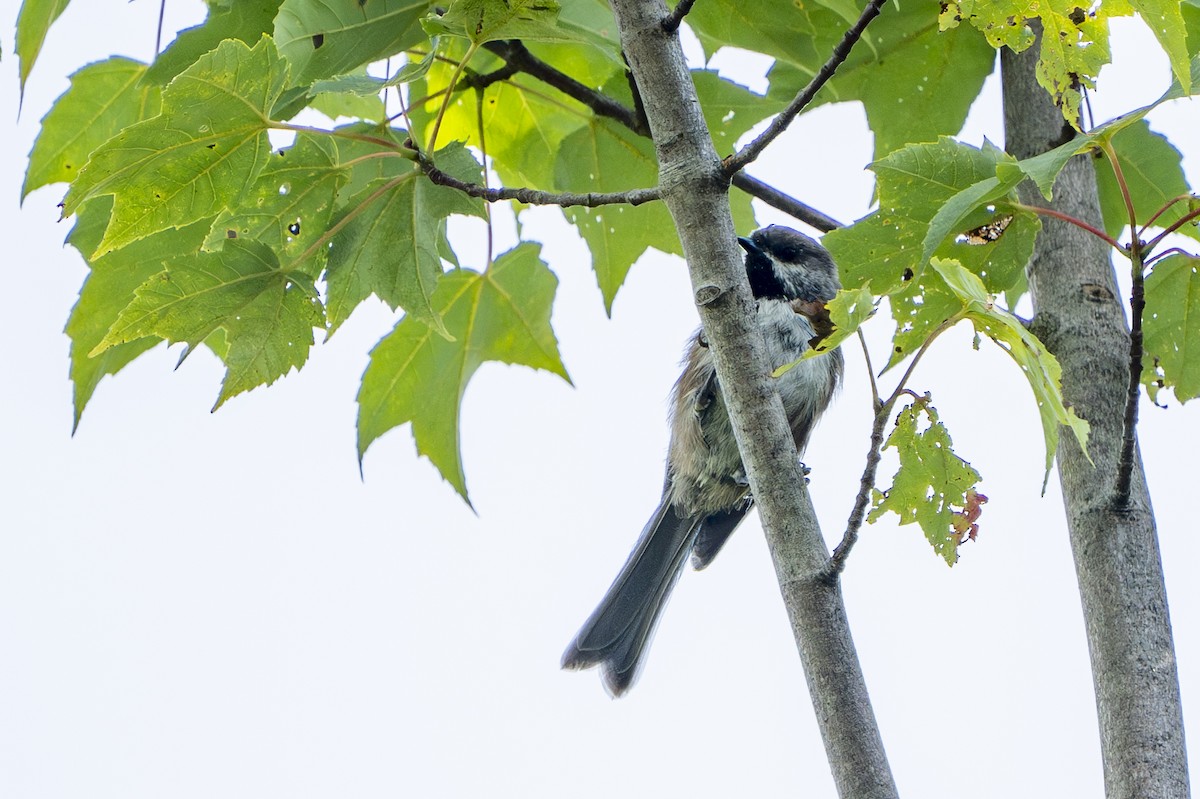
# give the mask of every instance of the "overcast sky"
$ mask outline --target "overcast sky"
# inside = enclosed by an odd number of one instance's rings
[[[355,396],[369,348],[394,322],[383,306],[367,303],[299,374],[235,399],[210,415],[223,370],[203,351],[173,372],[178,353],[160,347],[100,386],[73,439],[65,321],[86,270],[75,250],[60,247],[71,223],[56,221],[64,187],[43,188],[18,207],[21,177],[38,122],[76,67],[115,52],[147,60],[153,53],[157,3],[74,2],[51,33],[27,90],[20,118],[11,34],[16,3],[6,4],[0,77],[3,273],[9,323],[0,351],[0,796],[27,799],[71,797],[390,797],[835,796],[758,519],[745,524],[711,570],[685,574],[657,634],[642,680],[624,700],[610,701],[595,674],[559,672],[560,653],[616,574],[658,497],[666,438],[666,396],[695,318],[682,261],[651,253],[636,266],[607,320],[584,247],[555,211],[531,211],[524,223],[561,281],[553,319],[574,388],[549,374],[485,365],[467,391],[462,417],[463,453],[476,514],[465,506],[399,428],[371,448],[360,480],[354,449]],[[844,578],[848,612],[900,791],[916,797],[1100,796],[1102,789],[1095,711],[1080,609],[1056,476],[1041,498],[1043,447],[1033,400],[1017,368],[988,342],[976,353],[966,327],[940,339],[911,386],[931,393],[961,452],[985,477],[980,537],[950,570],[916,531],[885,521],[866,529]],[[1194,409],[1145,405],[1140,439],[1158,520],[1194,757],[1200,760],[1200,594],[1194,496],[1199,424]],[[835,217],[849,222],[869,210],[871,142],[857,105],[824,107],[800,120],[753,170]],[[828,538],[835,541],[851,505],[867,447],[869,404],[861,352],[848,350],[846,387],[810,444],[811,490]],[[1100,121],[1156,98],[1169,82],[1165,59],[1140,23],[1118,24],[1114,59],[1091,103]],[[1152,113],[1150,123],[1184,149],[1193,186],[1200,182],[1200,107],[1193,101]],[[973,111],[964,140],[1003,142],[995,80]],[[481,265],[480,227],[455,226],[464,263]],[[202,2],[171,2],[170,30],[201,19]],[[763,64],[721,60],[752,83]],[[888,323],[872,323],[877,354]],[[788,221],[760,207],[760,223]],[[504,220],[500,239],[512,243],[515,227]]]

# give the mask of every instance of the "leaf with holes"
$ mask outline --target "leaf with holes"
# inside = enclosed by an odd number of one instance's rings
[[[962,521],[969,509],[978,507],[976,487],[982,477],[969,463],[954,453],[949,433],[926,397],[899,411],[895,427],[883,447],[897,449],[900,465],[890,488],[873,493],[873,506],[867,518],[873,523],[888,511],[898,514],[901,524],[918,523],[936,553],[952,566],[958,561],[958,552],[965,530]]]
[[[96,150],[74,181],[64,203],[64,215],[73,214],[86,199],[107,195],[115,197],[112,217],[94,256],[98,256],[164,229],[181,227],[201,219],[211,218],[249,191],[270,153],[267,131],[270,110],[287,82],[286,64],[279,58],[271,41],[264,38],[252,50],[236,40],[225,41],[176,78],[162,93],[162,114],[127,128]]]
[[[280,52],[290,65],[294,83],[306,86],[319,79],[341,75],[396,54],[426,39],[419,21],[430,5],[423,0],[284,0],[275,21],[275,36]]]
[[[339,165],[337,148],[329,138],[301,133],[292,146],[273,154],[248,192],[235,207],[222,213],[213,224],[204,248],[211,250],[220,249],[226,240],[232,238],[249,238],[268,245],[288,268],[299,268],[313,280],[324,265],[326,250],[318,244],[328,229],[335,197],[348,178],[348,171]]]

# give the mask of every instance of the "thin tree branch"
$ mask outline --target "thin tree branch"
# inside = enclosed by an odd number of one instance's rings
[[[799,469],[791,433],[768,363],[766,345],[753,311],[754,306],[729,207],[729,175],[724,172],[700,108],[694,83],[677,36],[664,35],[660,24],[669,11],[661,0],[611,0],[622,43],[651,120],[664,203],[672,216],[686,258],[696,304],[711,350],[731,423],[763,525],[839,795],[859,799],[895,799],[897,793],[854,646],[838,581],[822,580],[828,553]]]
[[[485,47],[523,72],[551,86],[584,105],[598,115],[613,119],[635,133],[649,138],[649,129],[642,113],[630,108],[562,73],[552,66],[536,58],[519,42],[489,42]],[[840,222],[762,181],[740,171],[732,177],[733,185],[750,195],[822,232],[826,232],[843,226]],[[635,100],[641,96],[635,92]]]
[[[1153,250],[1165,237],[1175,232],[1187,224],[1200,217],[1200,207],[1192,210],[1167,227],[1157,236],[1145,244],[1146,251]]]
[[[844,35],[842,39],[834,48],[829,59],[822,66],[807,85],[758,137],[736,154],[725,160],[726,173],[731,175],[743,169],[760,155],[766,147],[784,131],[792,121],[815,97],[818,92],[833,76],[837,69],[845,60],[871,21],[878,16],[886,0],[870,0],[857,21]]]
[[[597,115],[612,118],[628,128],[642,135],[650,134],[644,125],[639,125],[635,113],[621,103],[589,87],[534,56],[519,40],[487,42],[483,47],[519,70],[553,87],[586,105]]]
[[[1173,198],[1157,210],[1141,227],[1138,231],[1138,235],[1142,234],[1163,214],[1176,204],[1182,202],[1196,201],[1200,199],[1194,194],[1183,194]]]
[[[678,29],[683,19],[690,11],[696,0],[680,0],[668,16],[664,17],[661,24],[663,31],[669,34],[675,33]]]
[[[825,232],[844,227],[842,223],[764,182],[744,172],[738,172],[731,177],[732,185],[820,231]]]
[[[662,198],[662,193],[658,187],[635,189],[620,192],[598,193],[557,193],[525,188],[492,188],[458,179],[439,169],[424,155],[418,155],[418,163],[426,176],[435,184],[455,189],[468,195],[490,202],[513,200],[532,205],[554,205],[562,207],[583,206],[590,207],[617,204],[639,205]]]
[[[1142,244],[1135,238],[1132,244],[1132,287],[1130,299],[1131,315],[1129,357],[1129,376],[1123,421],[1124,429],[1117,469],[1113,504],[1115,508],[1123,509],[1129,506],[1132,478],[1135,464],[1136,432],[1141,392],[1141,376],[1143,369],[1143,316],[1145,305],[1144,281],[1145,271],[1142,259]]]
[[[912,361],[889,398],[880,405],[876,406],[870,441],[870,446],[860,483],[860,488],[851,511],[842,540],[836,547],[827,564],[827,576],[831,580],[843,571],[850,553],[858,539],[858,535],[866,515],[866,509],[875,480],[884,442],[883,430],[895,404],[906,393],[916,395],[907,388],[907,384],[920,360],[939,336],[964,318],[961,313],[945,321],[931,333],[914,356]]]
[[[508,79],[521,71],[516,65],[507,61],[503,66],[491,72],[485,73],[470,73],[460,80],[457,88],[462,90],[471,89],[483,90],[494,84]]]

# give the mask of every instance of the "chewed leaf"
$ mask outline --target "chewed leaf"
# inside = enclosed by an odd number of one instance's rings
[[[974,540],[978,531],[977,521],[986,498],[975,490],[981,476],[970,464],[954,453],[950,436],[927,396],[900,411],[885,447],[897,449],[900,465],[891,487],[874,495],[874,502],[868,518],[872,523],[890,510],[900,516],[900,524],[918,523],[936,553],[952,566],[958,560],[958,549],[964,539]]]

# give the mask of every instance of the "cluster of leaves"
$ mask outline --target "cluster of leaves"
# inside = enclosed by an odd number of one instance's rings
[[[605,0],[452,0],[207,0],[207,21],[182,33],[148,65],[118,57],[83,67],[43,120],[22,193],[55,183],[71,184],[62,208],[77,221],[70,238],[91,269],[68,325],[77,422],[98,383],[161,341],[210,348],[228,367],[216,404],[303,366],[320,330],[327,338],[367,299],[374,296],[405,314],[375,348],[359,394],[359,454],[386,431],[411,421],[417,445],[465,498],[466,483],[458,446],[458,407],[473,372],[486,360],[527,365],[567,377],[549,321],[557,280],[528,242],[474,270],[459,267],[445,228],[451,214],[487,216],[480,202],[426,178],[429,164],[464,182],[481,185],[492,172],[503,184],[556,192],[616,192],[655,186],[658,165],[620,49],[613,16]],[[1080,18],[1072,3],[906,1],[887,4],[817,101],[861,101],[875,135],[880,211],[826,239],[852,289],[830,309],[840,337],[850,334],[886,296],[899,326],[889,367],[907,358],[951,322],[967,319],[1011,352],[1034,386],[1051,452],[1060,422],[1082,438],[1085,426],[1062,406],[1053,358],[991,299],[999,293],[1015,302],[1039,223],[1035,214],[1015,203],[1015,183],[1032,176],[1046,192],[1067,157],[1105,142],[1137,170],[1132,187],[1139,209],[1187,191],[1176,153],[1133,115],[1038,159],[1017,163],[994,147],[972,148],[943,137],[957,133],[995,61],[994,45],[1028,46],[1029,28],[1007,22],[1041,15],[1044,28],[1065,34],[1043,48],[1043,81],[1071,115],[1077,86],[1089,84],[1106,58],[1107,19],[1136,9],[1152,20],[1184,94],[1192,83],[1186,46],[1200,44],[1200,1],[1107,0]],[[774,58],[768,94],[760,96],[706,68],[692,76],[717,149],[729,153],[753,126],[776,113],[819,68],[859,11],[854,1],[702,0],[685,20],[708,54],[732,45]],[[648,248],[681,253],[670,218],[661,203],[563,208],[590,249],[601,297],[609,310],[631,266]],[[1194,263],[1161,262],[1146,284],[1153,300],[1146,330],[1157,378],[1183,398],[1200,391],[1200,380],[1170,328],[1192,308]],[[17,23],[22,85],[66,0],[24,0]],[[1105,185],[1105,221],[1118,231],[1128,218],[1117,187]],[[734,191],[731,203],[740,230],[755,226],[749,196]],[[289,145],[274,149],[268,134],[291,136]],[[1177,209],[1156,221],[1167,225],[1184,212]],[[965,488],[951,504],[971,504]]]

